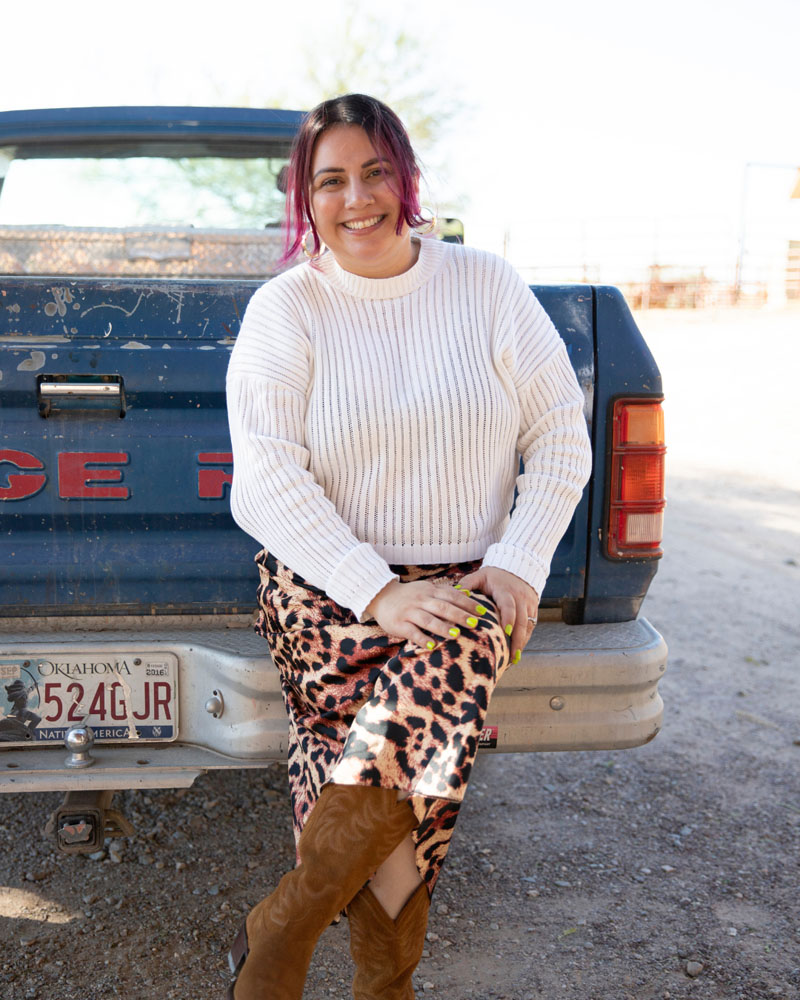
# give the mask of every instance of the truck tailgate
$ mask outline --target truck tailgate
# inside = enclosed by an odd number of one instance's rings
[[[0,278],[0,405],[4,427],[0,451],[0,492],[5,527],[0,538],[0,616],[39,615],[236,614],[253,608],[256,575],[252,560],[258,545],[233,523],[227,500],[232,470],[224,391],[227,363],[247,302],[260,282],[18,278]],[[554,286],[535,289],[562,334],[585,395],[587,420],[591,420],[594,370],[593,302],[591,288]],[[588,490],[555,554],[542,605],[551,607],[582,598],[584,592],[588,522]]]

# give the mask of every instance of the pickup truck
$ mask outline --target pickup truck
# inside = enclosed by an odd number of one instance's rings
[[[64,792],[46,828],[63,852],[92,852],[109,836],[131,834],[130,824],[112,806],[116,789],[187,786],[212,768],[261,768],[286,754],[287,720],[265,642],[253,633],[257,544],[234,525],[227,505],[232,466],[223,391],[227,361],[250,295],[273,273],[281,242],[281,172],[302,113],[251,109],[95,108],[0,113],[0,490],[0,792]],[[541,603],[540,622],[519,664],[508,670],[496,691],[480,744],[488,752],[606,749],[639,746],[656,736],[663,712],[657,685],[666,665],[666,643],[639,611],[661,554],[665,452],[659,372],[618,290],[581,284],[532,288],[564,339],[581,386],[594,450],[594,473],[555,556]]]

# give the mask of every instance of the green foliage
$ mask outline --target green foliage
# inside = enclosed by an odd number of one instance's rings
[[[182,172],[184,180],[197,190],[212,196],[227,207],[233,225],[244,228],[278,224],[283,218],[284,196],[277,188],[278,174],[286,161],[282,159],[258,159],[184,158],[176,161],[176,167]],[[205,221],[202,204],[197,217],[201,224]]]

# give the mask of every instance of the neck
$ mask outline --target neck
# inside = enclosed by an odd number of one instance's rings
[[[332,252],[337,262],[342,269],[361,277],[373,279],[382,279],[396,277],[410,270],[416,263],[419,256],[419,241],[411,239],[411,234],[407,229],[404,234],[399,237],[397,246],[392,248],[391,255],[369,262],[360,260],[354,264],[349,258],[343,259]]]

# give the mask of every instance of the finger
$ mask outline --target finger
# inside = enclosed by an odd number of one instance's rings
[[[486,597],[494,601],[493,589],[488,578],[481,572],[476,572],[467,575],[457,584],[455,589],[473,599],[476,605],[473,609],[473,613],[481,615],[486,613],[485,602]]]
[[[481,595],[477,595],[466,589],[447,588],[447,590],[438,590],[436,604],[425,604],[426,609],[442,618],[459,625],[465,622],[468,617],[481,616],[487,613],[487,607],[481,602]]]
[[[457,589],[473,589],[478,587],[482,581],[481,578],[481,574],[477,573],[471,573],[459,580],[455,587]]]
[[[431,612],[429,607],[415,609],[410,613],[409,617],[412,622],[431,636],[440,639],[454,638],[460,634],[461,628],[466,625],[467,616],[463,611],[457,610],[450,614],[444,613],[440,614]],[[444,606],[448,609],[453,607],[449,605]]]
[[[462,591],[483,591],[487,583],[484,573],[479,571],[468,574],[464,577],[455,585],[455,589]]]
[[[421,649],[433,650],[439,643],[442,639],[436,639],[420,629],[417,625],[412,622],[407,622],[403,634],[408,641]]]
[[[524,651],[536,625],[538,614],[536,608],[531,612],[526,606],[526,602],[517,605],[517,612],[518,616],[512,639],[512,661],[518,649],[520,655]]]
[[[513,639],[517,616],[516,611],[516,604],[511,594],[505,590],[492,595],[496,606],[500,623],[506,635]]]
[[[512,664],[519,662],[530,635],[530,626],[532,624],[528,621],[527,602],[522,594],[516,594],[517,600],[515,604],[515,622],[512,637]]]

